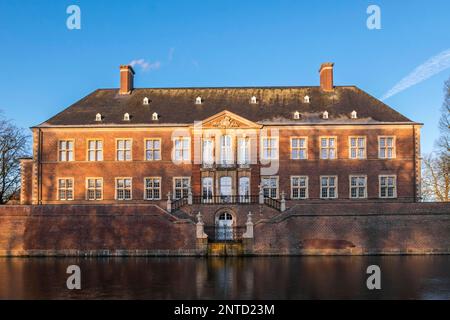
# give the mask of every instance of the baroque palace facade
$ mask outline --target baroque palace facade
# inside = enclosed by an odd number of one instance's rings
[[[320,68],[320,86],[286,87],[162,88],[137,89],[133,86],[134,72],[131,66],[120,66],[120,89],[98,89],[43,123],[32,128],[33,136],[33,157],[22,161],[21,204],[152,203],[163,206],[169,197],[171,203],[185,199],[201,204],[242,203],[257,203],[261,196],[270,201],[326,202],[377,201],[415,202],[420,200],[420,124],[410,120],[355,86],[333,86],[333,63],[324,63]]]

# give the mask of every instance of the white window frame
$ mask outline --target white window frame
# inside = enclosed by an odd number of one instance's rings
[[[291,199],[296,200],[301,200],[308,199],[309,197],[309,178],[308,176],[300,175],[290,176],[291,188]],[[305,186],[294,186],[294,179],[304,179],[305,181]],[[300,196],[300,189],[305,189],[305,196],[303,197]],[[298,189],[298,195],[296,198],[294,195],[294,189]]]
[[[116,138],[115,140],[116,154],[116,161],[132,161],[133,157],[133,151],[132,153],[133,147],[133,139],[131,138]],[[119,148],[119,141],[123,141],[125,143],[124,144],[123,148]],[[130,143],[129,150],[126,146],[126,141],[129,141]],[[123,153],[123,159],[120,159],[119,154],[119,153]],[[129,152],[129,159],[127,159],[127,152]]]
[[[336,175],[322,175],[319,177],[320,189],[320,198],[323,199],[337,199],[338,197],[338,176]],[[334,187],[335,189],[335,195],[336,196],[332,197],[329,196],[330,192],[329,188],[331,187]],[[333,186],[330,186],[329,179],[331,178],[335,178],[335,185]],[[324,178],[328,178],[327,182],[328,181],[326,186],[323,186],[322,183],[322,179]],[[327,188],[327,195],[325,198],[322,193],[323,189],[323,188]]]
[[[308,137],[304,136],[294,136],[290,138],[290,147],[291,159],[294,160],[307,160],[308,158]],[[299,140],[299,142],[298,146],[294,148],[293,144],[294,140]],[[304,147],[300,147],[300,140],[304,139]],[[294,156],[294,150],[297,150],[298,154],[298,156],[296,159]],[[304,152],[304,156],[303,158],[301,157],[300,156],[302,149]]]
[[[103,200],[103,178],[101,177],[87,177],[86,180],[86,200],[91,201],[98,201]],[[90,187],[89,184],[89,180],[94,180],[94,187]],[[94,192],[94,198],[91,199],[89,196],[89,192],[92,191]],[[96,183],[97,181],[101,181],[101,185],[100,188],[97,187]],[[97,193],[98,189],[100,189],[101,196],[99,197],[97,197]]]
[[[73,139],[62,139],[58,140],[58,161],[61,162],[70,162],[75,161],[75,140]],[[61,148],[61,143],[64,143],[64,148]],[[64,154],[65,160],[62,160],[62,154]],[[71,143],[72,148],[69,148],[69,143]],[[69,161],[69,155],[71,155],[71,159]]]
[[[88,138],[90,139],[87,139],[87,153],[86,157],[87,161],[91,162],[102,161],[104,160],[103,153],[104,142],[103,139],[92,138]],[[91,152],[95,153],[94,154],[94,158],[92,160],[90,156]],[[90,142],[94,142],[94,147],[92,150],[90,144],[92,143]],[[98,155],[100,152],[101,158],[100,160]],[[99,142],[101,143],[101,147],[99,149]]]
[[[239,202],[250,202],[251,190],[251,181],[250,177],[246,176],[240,176],[238,180],[238,190]],[[243,179],[247,179],[248,181],[248,193],[246,194],[242,194],[241,182]]]
[[[150,177],[144,177],[144,195],[143,193],[144,200],[162,200],[161,193],[162,177],[152,176]],[[147,182],[151,179],[151,187],[147,186]],[[159,186],[155,188],[155,181],[158,180]],[[157,190],[159,195],[158,197],[155,197],[155,190]],[[148,191],[150,191],[152,195],[152,197],[148,197]]]
[[[214,178],[209,176],[204,176],[206,177],[202,177],[201,183],[201,198],[203,203],[213,203],[214,201]],[[206,179],[211,182],[209,183],[211,184],[205,185],[205,182]],[[206,198],[205,195],[205,191],[204,193],[205,187],[207,187]]]
[[[385,160],[391,159],[395,159],[396,157],[396,136],[389,136],[385,135],[383,136],[378,136],[378,158],[381,159],[387,159]],[[387,144],[387,139],[388,139],[391,138],[392,140],[392,147],[388,147]],[[392,157],[388,157],[388,152],[389,148],[392,148]],[[382,139],[386,139],[385,142],[385,146],[383,147],[382,148],[381,143]],[[385,151],[385,157],[382,157],[381,151],[382,151],[383,148]]]
[[[219,140],[220,142],[220,163],[223,164],[232,164],[234,163],[233,144],[233,137],[230,133],[225,135],[221,135]]]
[[[279,158],[279,137],[271,137],[267,136],[265,137],[261,137],[261,159],[270,161],[271,160],[278,160]],[[267,147],[265,147],[265,140],[269,140],[267,141],[274,140],[275,142],[275,146],[273,146],[273,148],[269,142]],[[274,155],[272,155],[272,151],[276,151]],[[267,155],[269,156],[266,156],[266,150],[267,151]]]
[[[393,174],[382,174],[384,175],[379,175],[378,181],[379,183],[379,198],[384,199],[396,199],[397,197],[397,175]],[[388,196],[388,188],[386,191],[386,195],[384,196],[382,196],[382,192],[381,191],[383,187],[382,182],[381,184],[382,178],[393,178],[394,183],[393,186],[393,194],[392,196]]]
[[[189,137],[184,137],[180,136],[182,137],[174,137],[173,140],[173,159],[178,162],[189,162],[191,158],[191,138]],[[187,146],[185,149],[183,141],[187,141]],[[177,146],[177,142],[181,142],[181,144]],[[182,156],[180,157],[176,156],[178,155]]]
[[[337,136],[320,136],[319,139],[319,151],[320,153],[319,158],[323,160],[334,160],[338,159],[338,145]],[[336,155],[332,158],[330,158],[330,150],[331,150],[334,149],[334,155]],[[334,139],[334,147],[330,147],[330,139]],[[326,146],[322,146],[322,139],[326,139],[327,143],[326,142]],[[324,159],[322,152],[324,150],[326,150],[326,156]]]
[[[276,179],[276,196],[270,198],[278,199],[279,197],[279,176],[262,176],[261,179],[261,185],[263,189],[263,193],[265,198],[265,189],[270,189],[269,194],[271,197],[272,193],[273,192],[271,192],[273,188],[265,188],[264,185],[264,180],[267,179]]]
[[[237,142],[237,148],[238,154],[237,158],[238,164],[243,165],[249,165],[251,157],[250,158],[251,142],[250,137],[238,137]]]
[[[58,177],[57,180],[57,200],[60,201],[73,201],[75,197],[75,193],[74,178],[72,177]],[[60,185],[60,180],[65,180],[66,187],[62,188],[65,190],[65,194],[64,198],[61,198],[60,195],[61,188]],[[67,197],[67,191],[70,190],[71,190],[72,194],[72,196],[69,200]],[[71,181],[72,187],[70,188],[67,187],[67,181]]]
[[[205,165],[210,165],[214,164],[215,154],[215,142],[213,138],[205,137],[203,138],[202,139],[202,149],[201,147],[202,153],[202,164]],[[209,145],[208,146],[208,147],[205,146]]]
[[[145,138],[144,141],[144,157],[145,161],[160,161],[162,158],[162,139],[160,138]],[[152,141],[152,147],[148,148],[147,143],[150,141]],[[156,140],[159,144],[159,148],[155,148],[155,142]],[[155,158],[155,152],[158,151],[159,153],[159,157],[157,158]],[[148,154],[148,152],[151,152],[152,156],[152,159],[149,159]]]
[[[349,150],[349,159],[356,160],[360,160],[367,159],[367,140],[366,136],[349,136],[348,140]],[[358,144],[359,140],[359,139],[363,139],[364,143],[364,145],[361,149]],[[352,139],[357,139],[355,140],[356,144],[355,147],[352,147]],[[363,155],[361,158],[359,155],[359,151],[362,149],[363,151]],[[355,157],[352,156],[352,151],[355,150]]]
[[[349,198],[352,199],[367,199],[368,195],[367,196],[368,190],[367,192],[368,184],[367,175],[353,174],[351,175],[349,175]],[[361,186],[357,184],[356,186],[352,186],[352,178],[358,178],[356,179],[363,178],[364,178],[364,184],[365,185]],[[360,187],[364,187],[364,192],[363,196],[359,196],[359,188],[362,188]],[[352,189],[356,189],[357,196],[352,196]]]
[[[189,189],[191,186],[191,177],[185,176],[179,176],[177,177],[173,177],[173,200],[174,198],[176,200],[181,198],[176,197],[176,192],[177,190],[181,190],[181,194],[182,198],[186,198],[188,197]],[[176,185],[176,181],[179,179],[181,179],[181,187],[177,187]],[[187,179],[188,183],[187,187],[184,187],[183,184],[183,180]]]
[[[115,180],[115,200],[122,201],[129,201],[133,199],[133,181],[132,177],[116,177]],[[118,193],[119,192],[118,183],[119,180],[123,180],[123,183],[124,187],[120,189],[124,190],[123,191],[123,197],[121,198],[119,198]],[[125,180],[130,180],[130,187],[126,187]],[[130,198],[126,198],[125,196],[126,192],[124,191],[129,190]]]

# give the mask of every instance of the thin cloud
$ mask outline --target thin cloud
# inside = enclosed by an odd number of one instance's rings
[[[450,67],[450,49],[448,49],[434,56],[421,65],[419,66],[408,75],[399,82],[392,88],[388,92],[384,94],[381,100],[385,100],[392,96],[433,76],[434,75],[439,73]]]
[[[156,70],[160,68],[162,66],[161,65],[160,61],[150,62],[143,59],[135,59],[137,60],[133,60],[128,64],[130,65],[134,68],[136,67],[140,67],[142,71],[146,72],[147,71]]]

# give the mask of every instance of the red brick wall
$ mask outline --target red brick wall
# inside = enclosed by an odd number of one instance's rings
[[[120,250],[129,251],[154,252],[159,250],[165,252],[196,252],[196,233],[195,225],[190,222],[182,222],[169,215],[159,208],[152,206],[112,206],[108,205],[96,206],[70,205],[45,205],[43,206],[8,206],[0,207],[0,254],[20,254],[38,252],[67,254],[71,252],[109,251],[113,252]]]
[[[450,253],[450,204],[442,203],[438,204],[418,203],[405,204],[393,203],[387,204],[373,203],[369,204],[301,205],[291,209],[284,214],[269,221],[261,221],[255,225],[254,231],[255,237],[253,249],[255,254],[365,254],[388,253]]]
[[[264,212],[265,221],[255,214],[254,239],[253,249],[255,254],[332,254],[347,253],[351,254],[382,253],[450,253],[450,204],[440,203],[381,203],[361,204],[299,205],[279,215]],[[193,223],[181,221],[151,205],[45,205],[41,206],[0,206],[0,255],[48,254],[105,254],[201,254],[196,248],[196,228]],[[206,221],[213,219],[215,209],[213,205],[202,212]],[[244,218],[244,211],[239,219]]]

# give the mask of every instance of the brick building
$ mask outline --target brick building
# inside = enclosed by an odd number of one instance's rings
[[[22,181],[21,204],[150,203],[165,207],[169,196],[171,206],[186,204],[187,199],[197,204],[240,204],[257,203],[262,196],[267,205],[279,208],[280,201],[297,202],[414,202],[420,199],[420,124],[410,120],[355,86],[334,86],[333,81],[333,63],[324,63],[320,68],[320,86],[276,87],[174,88],[137,89],[133,87],[134,72],[131,66],[120,66],[120,89],[98,89],[48,120],[32,128],[33,136],[33,159],[22,159]],[[221,219],[233,218],[223,214]]]

